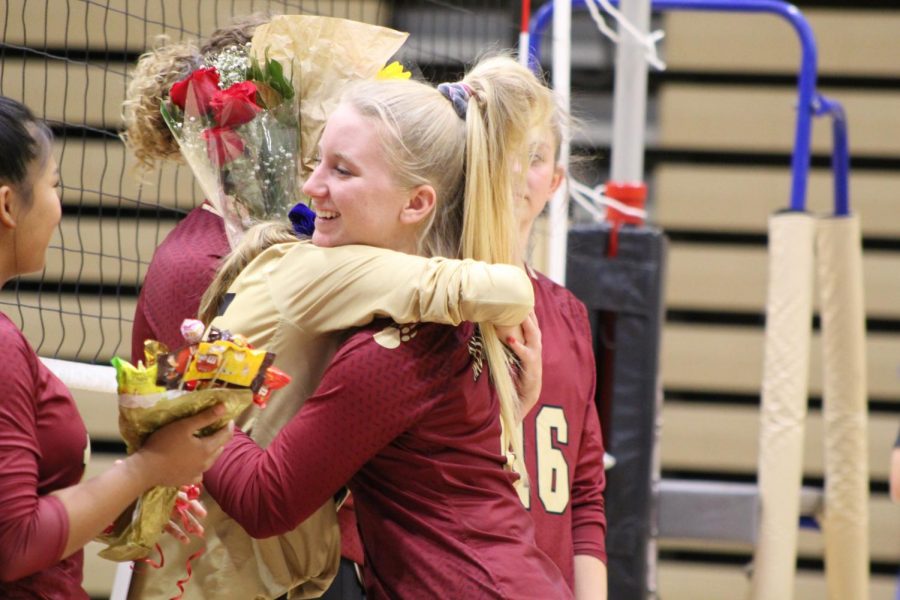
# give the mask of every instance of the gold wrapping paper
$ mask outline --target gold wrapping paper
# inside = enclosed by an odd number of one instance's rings
[[[248,389],[229,389],[218,388],[190,392],[172,391],[143,396],[119,394],[119,426],[129,454],[135,452],[143,443],[149,435],[164,425],[179,419],[194,415],[219,403],[225,404],[225,412],[212,426],[202,429],[200,435],[208,435],[220,429],[243,412],[252,402],[253,392]],[[127,511],[117,519],[111,531],[98,537],[98,541],[105,543],[107,547],[98,554],[102,557],[114,561],[129,561],[149,556],[170,518],[175,502],[178,488],[159,486],[147,491],[139,498],[131,512]]]

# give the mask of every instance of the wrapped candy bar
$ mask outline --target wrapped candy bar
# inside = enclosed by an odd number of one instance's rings
[[[265,408],[269,398],[274,391],[285,386],[291,381],[291,377],[279,369],[272,367],[266,369],[264,380],[262,384],[254,395],[253,401],[261,408]]]
[[[117,373],[120,432],[129,454],[135,452],[154,431],[170,422],[193,415],[220,403],[225,407],[224,414],[212,425],[197,433],[201,436],[208,435],[222,428],[248,408],[255,401],[263,406],[271,391],[287,384],[291,379],[282,372],[270,367],[275,355],[251,347],[239,337],[219,330],[211,331],[207,337],[215,341],[202,341],[202,322],[187,319],[181,329],[188,345],[171,352],[161,343],[149,340],[145,343],[145,364],[133,365],[117,357],[112,360]],[[126,511],[98,540],[108,545],[99,555],[113,561],[126,561],[144,558],[150,554],[168,522],[177,498],[178,488],[158,486],[149,490],[140,497],[131,511]]]
[[[183,381],[193,381],[216,380],[229,384],[257,389],[262,382],[266,370],[274,358],[273,354],[239,345],[232,341],[219,340],[214,342],[201,342],[183,377]]]

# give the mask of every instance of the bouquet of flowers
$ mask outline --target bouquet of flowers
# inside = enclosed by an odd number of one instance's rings
[[[161,112],[207,199],[224,218],[226,234],[233,248],[245,230],[254,220],[285,219],[300,197],[300,178],[311,173],[316,146],[327,116],[336,105],[347,81],[373,78],[403,43],[408,35],[391,29],[341,19],[302,15],[281,15],[258,27],[250,44],[231,47],[216,55],[204,57],[205,64],[171,87],[168,99],[161,104]]]
[[[288,80],[292,81],[299,104],[301,127],[299,166],[301,178],[307,177],[314,169],[318,142],[327,119],[338,103],[342,92],[351,81],[376,79],[390,58],[397,53],[409,34],[392,29],[341,18],[309,15],[278,15],[256,29],[251,44],[251,52],[259,61],[267,57],[281,62]]]
[[[187,345],[171,352],[161,343],[149,339],[145,343],[146,365],[140,362],[135,366],[117,357],[112,362],[116,369],[119,395],[119,428],[129,454],[137,450],[150,434],[167,423],[196,414],[219,403],[225,405],[225,412],[217,422],[199,432],[201,436],[213,433],[241,414],[253,403],[263,407],[273,391],[289,383],[290,377],[272,366],[274,354],[252,348],[242,336],[212,328],[203,341],[204,326],[199,320],[187,319],[181,327]],[[99,553],[104,558],[121,561],[144,558],[151,552],[169,520],[178,494],[178,488],[159,486],[145,492],[138,500],[133,510],[124,512],[99,539],[109,546]]]
[[[229,240],[234,245],[253,219],[284,219],[295,202],[298,191],[297,153],[299,149],[299,125],[297,104],[293,86],[285,77],[281,62],[265,58],[262,62],[251,56],[247,47],[231,46],[217,56],[206,59],[209,65],[196,70],[172,86],[168,100],[161,105],[161,111],[207,198],[223,215]]]

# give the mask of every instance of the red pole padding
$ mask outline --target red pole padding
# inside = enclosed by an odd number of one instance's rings
[[[620,202],[628,207],[643,210],[645,206],[647,191],[646,183],[640,182],[617,182],[611,181],[606,183],[605,195]],[[608,256],[616,256],[618,249],[618,232],[623,224],[642,225],[644,220],[640,217],[627,214],[610,205],[607,209],[606,219],[613,225],[609,239]]]

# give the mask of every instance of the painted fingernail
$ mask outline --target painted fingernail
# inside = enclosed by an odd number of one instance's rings
[[[514,337],[510,336],[506,339],[507,344],[512,345],[516,344],[518,342],[517,341]]]

